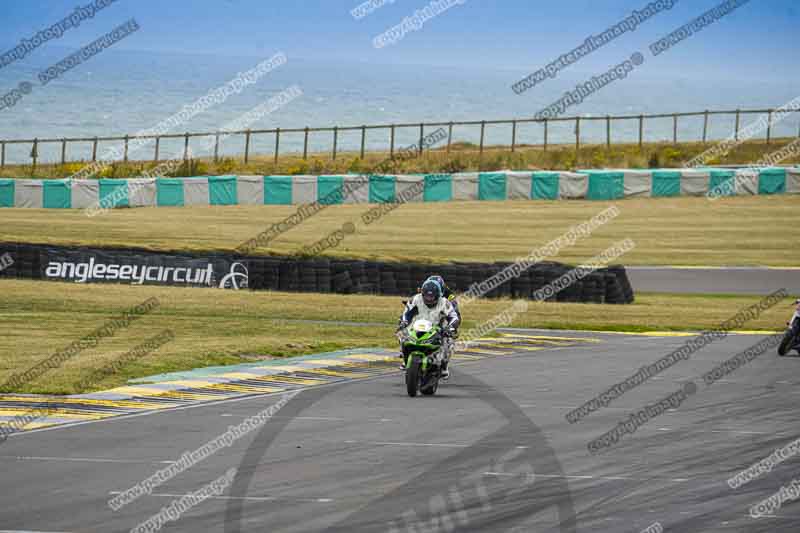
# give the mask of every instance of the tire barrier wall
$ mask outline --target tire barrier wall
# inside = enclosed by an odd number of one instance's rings
[[[450,286],[459,293],[467,291],[472,284],[483,282],[512,263],[479,263],[425,264],[315,258],[237,256],[223,253],[191,254],[128,249],[72,247],[0,243],[0,257],[6,257],[0,278],[34,279],[93,283],[102,282],[155,285],[218,287],[222,288],[346,294],[411,295],[425,278],[433,274],[442,275]],[[634,302],[634,294],[624,266],[610,266],[591,273],[551,297],[546,301],[624,304]],[[570,270],[570,266],[552,262],[542,262],[489,292],[485,297],[533,298],[534,292],[549,284]]]
[[[96,208],[204,206],[215,205],[297,205],[318,202],[322,204],[358,203],[470,201],[485,200],[548,200],[571,199],[608,200],[630,197],[723,196],[800,193],[800,168],[762,168],[750,174],[743,169],[591,170],[575,172],[535,172],[507,171],[474,173],[411,175],[261,176],[220,176],[179,178],[58,180],[0,179],[0,207],[57,208]],[[405,197],[402,191],[418,189],[418,194]]]

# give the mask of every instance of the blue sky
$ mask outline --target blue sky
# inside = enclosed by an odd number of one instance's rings
[[[374,65],[422,64],[463,68],[533,70],[630,14],[632,10],[644,7],[650,0],[573,0],[551,1],[513,0],[468,0],[426,23],[424,27],[389,47],[375,50],[371,39],[428,4],[430,0],[396,0],[358,21],[349,13],[361,0],[118,0],[94,17],[47,47],[78,47],[134,16],[142,30],[115,46],[120,50],[211,54],[221,56],[267,56],[281,49],[291,58],[330,63],[343,62],[364,62]],[[729,80],[797,78],[798,52],[796,29],[800,20],[800,3],[796,0],[752,0],[748,4],[659,57],[649,59],[642,76],[658,78],[678,75],[695,79],[710,76]],[[569,68],[574,73],[596,73],[613,65],[717,4],[720,0],[678,0],[677,4]],[[84,5],[91,0],[7,1],[0,24],[0,42],[4,50],[64,17],[78,5]]]

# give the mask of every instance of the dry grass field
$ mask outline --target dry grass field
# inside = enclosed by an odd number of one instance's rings
[[[123,384],[127,379],[205,366],[251,362],[265,356],[287,356],[360,347],[396,347],[393,332],[401,309],[400,298],[362,295],[332,295],[94,284],[90,285],[34,281],[0,280],[0,383],[42,361],[144,300],[155,296],[161,305],[109,338],[101,339],[97,346],[84,351],[15,392],[42,393],[78,393],[75,384],[92,371],[109,364],[129,350],[166,329],[172,330],[176,338],[155,352],[133,362],[93,387],[95,391]],[[738,296],[652,295],[640,294],[634,304],[620,306],[533,302],[528,311],[517,316],[511,326],[621,331],[696,330],[713,327],[734,315],[737,310],[758,301],[758,297]],[[509,308],[510,300],[480,300],[465,306],[463,332]],[[787,318],[788,299],[746,325],[749,329],[780,330]],[[352,322],[339,325],[336,320]]]
[[[614,202],[572,201],[449,202],[440,204],[405,204],[367,226],[360,216],[372,207],[364,204],[330,206],[281,235],[266,247],[255,250],[256,254],[295,254],[351,221],[357,230],[324,254],[330,256],[437,262],[458,261],[510,261],[559,236],[571,226],[584,221],[615,203],[621,214],[588,237],[561,251],[554,259],[572,264],[593,256],[618,240],[632,238],[637,247],[619,260],[625,265],[739,265],[800,266],[800,248],[791,244],[800,214],[800,195],[721,198],[713,202],[701,197],[624,199]],[[5,209],[0,212],[0,241],[10,242],[142,247],[151,250],[230,251],[296,211],[297,206],[214,206],[204,207],[118,209],[90,218],[81,210]]]

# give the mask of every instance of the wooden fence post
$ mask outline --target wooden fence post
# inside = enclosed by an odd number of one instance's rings
[[[677,114],[673,114],[673,144],[677,145],[677,125],[678,119]]]
[[[280,133],[280,128],[276,128],[276,132],[275,149],[274,162],[276,166],[278,164],[279,156]]]
[[[249,128],[246,132],[246,142],[244,160],[246,165],[249,161],[249,152],[251,136],[251,131]]]
[[[606,125],[607,149],[610,149],[611,145],[611,120],[609,115],[607,115],[606,120]]]
[[[393,158],[394,154],[395,140],[395,126],[393,123],[390,127],[390,158]]]
[[[129,140],[129,136],[125,134],[124,141],[124,162],[128,162],[128,158]]]
[[[418,150],[419,156],[422,156],[424,147],[423,148],[424,134],[424,123],[420,123],[419,139]]]
[[[451,148],[452,138],[453,126],[453,122],[448,123],[448,139],[447,143],[446,152],[449,155]]]
[[[515,152],[516,138],[517,123],[516,120],[512,120],[512,136],[511,153]]]
[[[740,140],[739,139],[739,135],[740,115],[740,110],[738,109],[736,110],[735,123],[735,129],[734,136],[736,141]]]
[[[32,161],[33,159],[32,165],[34,172],[35,170],[38,158],[38,138],[36,138],[33,142],[31,153]]]
[[[334,126],[333,148],[333,152],[332,157],[333,160],[336,160],[337,149],[338,137],[338,126]]]
[[[773,110],[771,108],[768,112],[768,121],[766,137],[766,141],[768,145],[770,144],[771,140],[771,126]]]
[[[482,158],[483,154],[484,147],[485,125],[485,121],[482,121],[481,124],[480,142],[479,149],[479,157]]]
[[[61,160],[61,165],[65,165],[66,161],[66,145],[67,143],[66,139],[62,138]]]
[[[184,161],[188,161],[189,157],[189,133],[187,132],[185,133],[184,142],[184,155],[183,157]]]
[[[156,140],[154,152],[154,162],[158,162],[159,161],[160,143],[160,137],[158,136],[157,135]]]
[[[548,146],[548,118],[544,118],[544,150],[546,153]]]
[[[5,166],[6,146],[6,142],[4,141],[0,141],[0,168],[6,167]]]
[[[644,116],[640,113],[639,120],[639,128],[638,145],[640,150],[642,149],[643,143],[643,128]]]
[[[309,132],[309,128],[307,125],[305,128],[304,134],[304,138],[303,159],[307,161],[308,147]]]
[[[707,136],[708,126],[709,112],[707,109],[704,113],[703,137],[703,144],[707,144]]]
[[[360,155],[360,159],[363,160],[365,156],[365,148],[366,130],[366,126],[362,124],[361,131],[361,138]]]
[[[216,131],[215,135],[214,152],[214,161],[216,164],[219,160],[219,147],[220,133]]]
[[[576,162],[578,161],[580,146],[580,117],[576,117],[575,124],[575,142],[576,158]]]

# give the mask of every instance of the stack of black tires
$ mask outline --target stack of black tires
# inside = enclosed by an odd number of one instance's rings
[[[426,264],[383,262],[360,260],[331,260],[292,258],[261,258],[251,257],[245,259],[249,265],[251,289],[349,294],[412,295],[424,279],[433,273],[443,276],[451,288],[458,292],[465,292],[474,284],[480,284],[501,272],[512,263],[480,263]],[[634,294],[624,266],[616,265],[575,276],[567,274],[575,267],[553,262],[537,264],[489,290],[483,297],[500,298],[540,299],[545,301],[625,304],[634,302]]]

